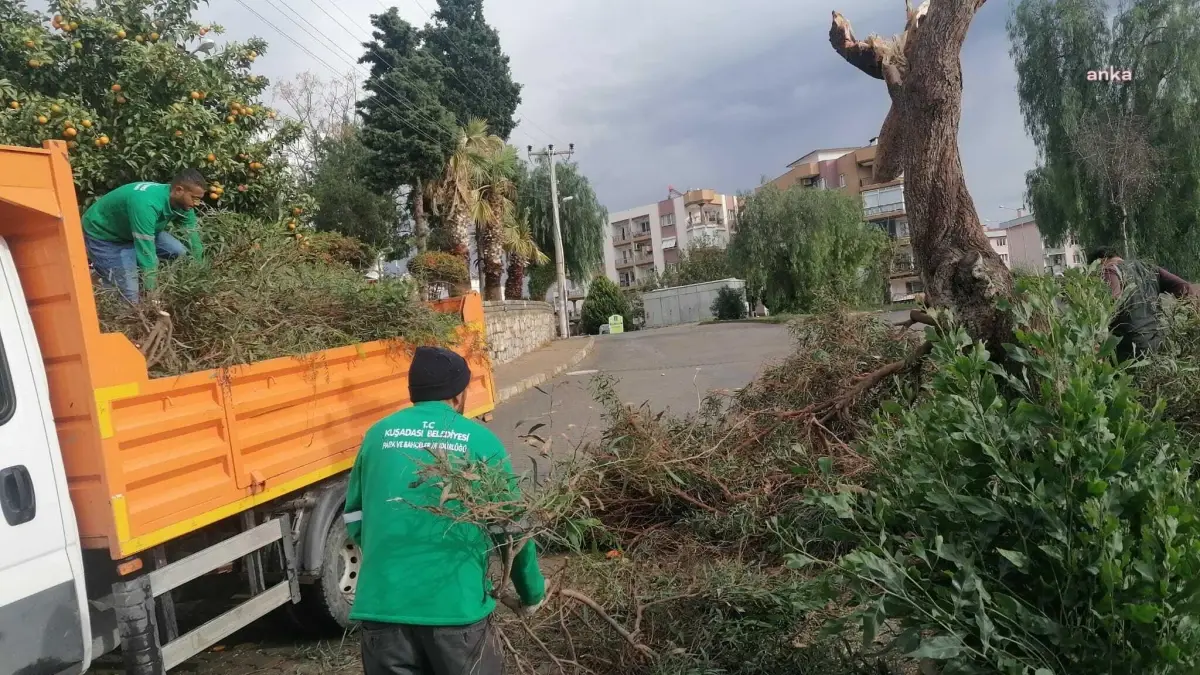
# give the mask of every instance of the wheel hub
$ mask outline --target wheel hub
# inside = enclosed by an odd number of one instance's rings
[[[339,557],[339,568],[340,572],[338,587],[339,591],[349,602],[353,603],[359,574],[361,566],[361,549],[347,537],[340,550]]]

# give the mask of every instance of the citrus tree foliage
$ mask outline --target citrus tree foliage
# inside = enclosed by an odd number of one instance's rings
[[[573,199],[560,204],[560,219],[566,271],[569,277],[579,283],[585,283],[603,263],[604,229],[607,225],[607,210],[600,204],[588,179],[574,162],[557,162],[555,168],[560,200],[571,195]],[[543,159],[538,159],[518,180],[518,212],[526,213],[538,248],[553,258],[555,252],[549,164]]]
[[[745,279],[749,295],[764,302],[774,312],[811,311],[824,302],[855,305],[878,299],[880,251],[888,246],[887,236],[880,230],[863,222],[861,203],[856,198],[831,190],[816,190],[798,186],[783,190],[768,183],[746,199],[737,230],[730,243],[729,252],[733,266]]]
[[[597,334],[600,326],[609,322],[609,317],[615,315],[622,315],[625,325],[632,326],[633,318],[629,301],[617,285],[605,276],[597,276],[590,286],[581,311],[582,330],[588,334]]]
[[[278,154],[280,146],[296,136],[294,126],[274,124],[276,113],[258,102],[268,83],[265,77],[251,74],[251,65],[267,46],[258,38],[244,43],[225,42],[203,58],[188,53],[200,37],[220,35],[221,26],[202,26],[190,18],[198,0],[128,0],[86,4],[71,0],[52,0],[48,14],[28,9],[17,0],[5,0],[0,8],[0,143],[36,147],[49,138],[68,141],[79,194],[84,203],[122,184],[142,180],[165,182],[185,168],[199,168],[211,182],[210,205],[281,218],[302,203]]]
[[[1183,47],[1200,43],[1200,7],[1189,0],[1133,0],[1116,6],[1104,0],[1020,0],[1009,23],[1012,53],[1018,75],[1018,92],[1025,124],[1039,152],[1039,165],[1027,175],[1029,199],[1042,233],[1055,243],[1072,234],[1085,245],[1122,244],[1122,205],[1129,211],[1129,235],[1134,251],[1188,277],[1200,274],[1200,109],[1196,108],[1194,92],[1200,85],[1200,51]],[[1136,142],[1147,143],[1155,157],[1148,191],[1134,199],[1113,188],[1113,178],[1126,179],[1131,171],[1144,171],[1124,165],[1114,172],[1091,172],[1078,146],[1100,120],[1133,120],[1139,132]],[[1122,82],[1088,81],[1085,73],[1110,66],[1131,71],[1131,79]]]
[[[1107,328],[1114,308],[1110,293],[1089,270],[1070,270],[1064,282],[1043,276],[1021,278],[1014,307],[1015,344],[1006,345],[1007,368],[996,364],[984,347],[951,322],[940,336],[931,328],[933,376],[917,406],[889,404],[863,447],[877,472],[866,492],[829,492],[818,498],[839,517],[857,548],[840,561],[867,645],[878,635],[906,654],[943,662],[943,673],[1043,675],[1078,673],[1194,673],[1200,652],[1200,516],[1197,487],[1191,475],[1195,451],[1162,416],[1163,404],[1145,407],[1126,367],[1114,365],[1115,340]],[[792,556],[793,567],[812,563],[808,557]]]

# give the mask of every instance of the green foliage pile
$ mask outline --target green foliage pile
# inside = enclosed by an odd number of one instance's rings
[[[147,297],[169,313],[173,332],[165,350],[151,365],[152,376],[166,376],[243,364],[284,356],[305,356],[326,349],[379,340],[400,340],[414,344],[445,344],[453,338],[457,317],[438,313],[418,301],[412,283],[386,279],[368,285],[361,271],[330,251],[343,250],[354,243],[339,235],[315,234],[302,240],[284,234],[284,226],[233,214],[215,213],[203,217],[200,230],[205,240],[205,261],[196,262],[189,257],[160,265],[158,289]],[[159,320],[150,303],[132,307],[114,290],[97,285],[97,302],[103,331],[126,333],[137,345],[148,341]]]
[[[598,334],[601,325],[609,323],[609,316],[621,315],[626,325],[633,325],[630,303],[628,299],[617,285],[605,276],[595,278],[589,289],[581,311],[582,330],[587,334]]]
[[[717,320],[738,320],[747,318],[744,290],[740,288],[734,288],[726,286],[720,289],[717,296],[711,304],[710,311]]]
[[[94,3],[52,0],[46,13],[27,9],[22,2],[0,2],[0,144],[38,146],[46,139],[67,140],[81,203],[86,204],[120,185],[143,180],[165,182],[185,168],[198,168],[212,182],[209,204],[272,219],[288,216],[295,206],[308,206],[278,151],[298,136],[298,126],[273,121],[277,114],[260,102],[268,79],[251,73],[252,64],[266,49],[265,41],[223,42],[207,56],[199,59],[177,45],[195,48],[201,36],[215,37],[224,31],[220,26],[202,26],[191,18],[199,3],[195,0],[140,0]]]
[[[856,198],[831,190],[812,190],[797,186],[784,191],[773,185],[765,185],[747,198],[739,219],[738,229],[729,246],[730,261],[745,280],[749,294],[764,303],[774,313],[805,313],[838,305],[861,306],[877,303],[884,283],[881,254],[889,245],[886,233],[862,221],[862,205]]]
[[[1191,476],[1197,447],[1182,442],[1162,403],[1143,406],[1130,372],[1113,361],[1115,342],[1107,327],[1113,312],[1111,296],[1099,281],[1073,269],[1061,285],[1045,277],[1021,280],[1012,313],[1018,328],[1004,368],[952,322],[932,338],[934,376],[916,406],[887,405],[862,449],[876,468],[865,494],[842,492],[818,497],[843,523],[847,540],[857,548],[839,561],[838,570],[850,593],[867,645],[878,636],[887,648],[937,662],[945,673],[1196,673],[1200,642],[1200,516],[1197,487]],[[805,554],[791,559],[798,568],[814,560]]]

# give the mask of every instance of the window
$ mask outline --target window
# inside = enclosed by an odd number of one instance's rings
[[[1007,236],[1002,236],[992,239],[996,247],[1003,247],[1007,246]]]
[[[839,187],[841,188],[845,188],[846,186],[846,181],[845,174],[839,174]]]
[[[817,179],[816,187],[820,189],[826,189],[826,182],[823,176]]]
[[[2,341],[0,343],[0,426],[5,424],[14,416],[16,405],[16,400],[11,378],[8,367],[4,349]]]
[[[1078,251],[1074,253],[1073,261],[1074,259],[1074,264],[1078,265],[1082,265],[1084,261],[1083,257],[1081,253]]]
[[[676,224],[675,217],[675,213],[671,213],[664,215],[660,216],[660,227],[664,227],[673,226]]]
[[[1007,266],[1009,263],[1009,258],[1008,254],[1000,254],[1000,257],[1002,261]]]
[[[906,283],[906,289],[908,294],[914,294],[923,292],[923,283],[920,281],[910,281]]]

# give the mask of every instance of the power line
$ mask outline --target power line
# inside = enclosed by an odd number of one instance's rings
[[[439,124],[436,120],[423,115],[420,110],[408,103],[401,94],[380,80],[375,83],[387,93],[398,103],[415,114],[419,120],[435,126]],[[309,26],[328,43],[336,48],[348,57],[351,67],[362,75],[364,71],[359,68],[354,56],[337,46],[332,39],[323,33],[283,0],[278,1]],[[265,1],[282,14],[314,40],[319,40],[315,35],[278,7],[273,0]],[[398,73],[407,83],[414,84],[409,80]],[[436,143],[437,142],[426,134],[426,138]],[[447,130],[456,131],[447,126]]]
[[[237,2],[277,32],[315,60],[324,66],[332,73],[341,75],[337,70],[311,51],[301,43],[247,4],[246,0],[237,0]],[[394,109],[384,104],[383,109],[392,114],[395,119],[426,139],[436,144],[438,141],[399,116]]]
[[[521,119],[522,122],[528,122],[530,125],[539,130],[544,137],[549,140],[553,140],[554,135],[547,131],[539,125],[531,118],[526,116]],[[478,92],[473,90],[468,83],[459,78],[458,73],[451,69],[451,76],[471,93],[479,96]],[[420,0],[414,0],[415,4],[421,9],[432,22],[434,16],[421,4]],[[386,10],[392,9],[382,0],[376,0],[378,4]],[[464,57],[463,51],[456,49],[457,54],[460,58]],[[458,46],[455,42],[451,40],[448,46]]]

